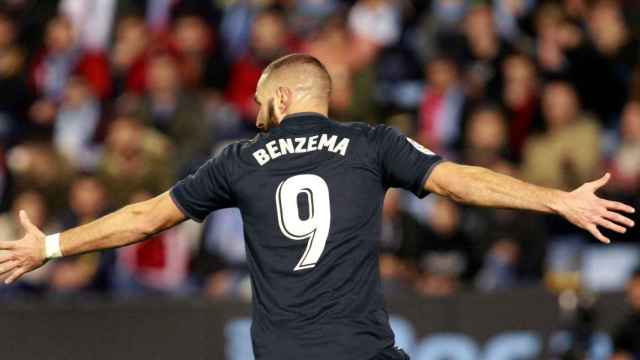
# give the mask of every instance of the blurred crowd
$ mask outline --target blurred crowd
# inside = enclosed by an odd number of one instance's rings
[[[570,190],[609,171],[613,178],[603,190],[608,197],[640,206],[640,3],[633,0],[270,0],[146,0],[62,0],[58,1],[6,0],[0,4],[0,239],[16,239],[22,236],[16,212],[25,208],[34,223],[48,234],[86,223],[128,203],[143,200],[167,190],[177,180],[190,173],[228,141],[253,137],[256,111],[253,95],[261,71],[271,61],[290,52],[309,52],[325,63],[333,79],[331,117],[340,120],[391,124],[448,159],[485,167],[542,185]],[[617,245],[602,248],[586,233],[557,218],[529,213],[465,207],[435,196],[419,201],[403,191],[389,190],[385,201],[380,264],[386,292],[409,288],[427,297],[447,296],[460,291],[484,291],[542,284],[557,292],[568,289],[620,290],[640,257],[637,229],[623,235],[607,233]],[[236,208],[214,212],[204,224],[188,222],[135,246],[51,262],[12,287],[0,287],[0,294],[27,294],[60,297],[88,294],[127,296],[153,294],[245,298],[250,296],[240,213]]]

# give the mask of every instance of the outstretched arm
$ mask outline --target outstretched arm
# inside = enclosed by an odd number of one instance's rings
[[[537,186],[492,171],[481,167],[460,165],[450,162],[443,162],[434,168],[425,185],[426,190],[449,197],[456,201],[473,205],[491,207],[530,210],[561,215],[575,225],[588,231],[599,240],[607,244],[611,241],[599,231],[598,225],[620,233],[626,232],[626,227],[634,227],[634,221],[620,214],[620,212],[631,213],[636,211],[631,207],[622,203],[600,198],[594,193],[608,182],[610,175],[606,174],[601,178],[595,181],[586,183],[573,191],[569,192]]]
[[[185,216],[177,207],[171,198],[168,191],[156,197],[142,202],[129,205],[90,223],[62,232],[59,239],[60,248],[62,255],[67,256],[105,249],[119,247],[141,241],[154,234],[171,227],[185,220]],[[26,212],[20,211],[20,220],[26,232],[24,237],[16,241],[0,241],[0,277],[6,277],[5,283],[11,283],[24,274],[39,267],[48,260],[45,253],[45,235],[34,225],[30,221]]]

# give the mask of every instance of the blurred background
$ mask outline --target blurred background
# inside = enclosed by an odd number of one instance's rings
[[[256,108],[252,96],[262,69],[271,61],[290,52],[307,52],[324,62],[333,78],[332,119],[392,125],[450,160],[479,165],[541,185],[570,190],[609,171],[613,177],[603,191],[606,196],[640,207],[640,0],[160,0],[64,0],[58,1],[2,0],[0,10],[0,240],[22,237],[16,211],[26,209],[35,224],[49,234],[85,223],[131,202],[143,200],[165,191],[230,141],[254,137]],[[529,213],[465,207],[433,195],[421,201],[402,191],[390,190],[385,200],[380,266],[397,340],[417,359],[640,359],[640,248],[637,228],[624,235],[606,233],[615,243],[605,247],[561,219]],[[136,332],[156,354],[134,358],[160,359],[172,353],[171,342],[160,346],[150,333],[174,330],[183,358],[252,359],[248,333],[251,290],[246,267],[241,216],[237,208],[213,212],[203,225],[189,221],[142,244],[106,252],[53,261],[13,286],[0,286],[0,320],[7,335],[0,342],[13,359],[35,358],[16,347],[18,334],[28,334],[43,319],[60,317],[70,335],[89,337],[82,357],[64,347],[45,359],[109,358],[131,344],[124,339],[101,340],[113,353],[96,353],[101,338],[81,333],[96,326],[90,319]],[[43,333],[32,340],[31,352],[46,346],[53,339]],[[140,322],[151,303],[165,315]]]

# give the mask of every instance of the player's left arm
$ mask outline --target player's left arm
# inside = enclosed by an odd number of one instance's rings
[[[461,165],[451,162],[442,162],[435,166],[424,185],[426,190],[440,195],[446,196],[458,202],[480,206],[529,210],[560,215],[575,225],[588,231],[599,240],[605,243],[610,243],[609,239],[603,235],[597,227],[601,226],[619,233],[625,233],[628,227],[633,227],[635,222],[619,213],[635,213],[634,208],[622,203],[600,198],[594,193],[608,182],[610,175],[606,174],[598,180],[586,183],[571,192],[537,186],[481,167]]]

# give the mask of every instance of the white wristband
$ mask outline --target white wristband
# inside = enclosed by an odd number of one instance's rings
[[[60,245],[60,232],[55,234],[51,235],[45,237],[45,254],[47,259],[58,258],[63,256]]]

